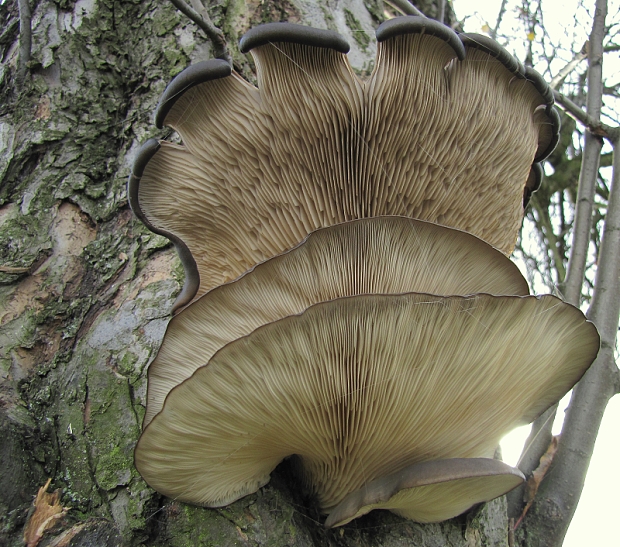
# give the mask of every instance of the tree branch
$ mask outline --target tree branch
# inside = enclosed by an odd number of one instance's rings
[[[561,545],[579,500],[598,431],[608,401],[617,392],[620,374],[614,362],[614,351],[620,312],[620,292],[618,285],[620,268],[620,141],[616,140],[614,144],[614,156],[612,182],[606,218],[604,226],[593,298],[588,317],[596,324],[601,336],[601,349],[597,358],[574,390],[563,428],[558,450],[551,470],[542,484],[533,507],[528,514],[528,525],[545,531],[545,540],[540,545],[557,547]]]
[[[491,38],[495,40],[497,35],[498,30],[502,20],[503,16],[505,13],[507,0],[502,0],[494,29],[492,29],[490,34]]]
[[[18,0],[18,4],[20,24],[19,55],[17,74],[17,80],[20,85],[24,81],[28,68],[28,64],[30,60],[31,56],[31,12],[29,0]]]
[[[200,8],[200,13],[186,3],[185,0],[170,0],[171,3],[180,11],[194,22],[206,35],[211,42],[214,49],[213,53],[215,58],[222,59],[231,63],[231,58],[228,52],[226,41],[223,32],[212,23],[204,8]]]
[[[556,90],[566,77],[588,56],[587,47],[588,43],[586,42],[580,51],[575,54],[572,60],[567,63],[550,82],[550,87]]]
[[[446,0],[438,0],[438,9],[437,20],[442,23],[444,23],[445,18]]]
[[[602,140],[592,129],[585,135],[573,232],[573,238],[567,271],[567,275],[562,287],[562,291],[567,301],[579,308],[581,301],[581,291],[585,274],[585,270],[592,226],[592,212],[602,146]],[[586,112],[589,118],[596,124],[600,125],[603,86],[602,77],[603,42],[605,34],[605,19],[607,11],[606,0],[596,0],[596,10],[589,42],[588,53],[588,90],[586,104]]]
[[[533,203],[533,207],[537,208],[540,228],[547,241],[547,248],[549,249],[553,263],[554,268],[558,274],[558,278],[563,279],[565,270],[564,265],[565,258],[561,255],[559,247],[559,239],[555,234],[548,207],[541,206],[537,203]]]
[[[561,288],[566,301],[578,307],[581,303],[582,290],[590,241],[593,208],[603,136],[609,138],[614,135],[614,150],[617,142],[617,128],[604,129],[600,121],[603,89],[602,76],[603,41],[605,33],[606,0],[597,0],[595,16],[588,46],[588,92],[585,112],[571,101],[555,90],[556,99],[568,112],[590,129],[585,135],[573,231],[573,238],[566,277]],[[549,476],[538,493],[533,512],[528,513],[527,523],[539,531],[543,529],[541,520],[548,520],[542,545],[561,545],[580,495],[603,411],[611,394],[607,396],[601,391],[594,394],[589,390],[588,397],[596,397],[603,393],[599,413],[595,410],[579,409],[579,385],[573,393],[573,398],[567,414],[554,467],[556,473]],[[530,472],[536,467],[536,461],[545,451],[544,441],[550,437],[557,406],[548,411],[534,423],[530,435],[532,452],[524,462],[527,466],[524,472]],[[578,55],[560,72],[568,74],[579,62]],[[614,154],[614,177],[619,178],[620,163]],[[618,307],[616,311],[616,332],[620,307],[620,291],[615,290],[618,296]],[[521,501],[512,497],[511,512],[516,513],[514,506]],[[579,431],[583,419],[587,424],[587,432]],[[579,459],[577,453],[581,454],[581,462],[566,460]],[[615,289],[615,283],[608,286],[611,290]],[[557,85],[563,77],[553,81]],[[583,438],[588,435],[593,435],[593,439]],[[595,294],[600,293],[600,289],[595,289]]]
[[[406,15],[413,15],[417,16],[426,17],[420,10],[413,5],[407,0],[387,0],[387,2],[400,11]]]
[[[598,137],[602,137],[611,141],[616,140],[620,133],[620,129],[603,123],[591,116],[566,96],[554,89],[554,96],[556,103],[562,107],[565,112],[581,123],[587,128],[589,132]]]

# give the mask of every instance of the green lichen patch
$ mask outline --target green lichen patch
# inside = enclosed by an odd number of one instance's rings
[[[136,231],[140,232],[140,243],[147,251],[154,251],[162,249],[171,245],[171,243],[169,239],[163,236],[158,235],[151,232],[140,222],[136,220],[134,224],[134,235]]]
[[[97,277],[97,281],[104,283],[111,279],[123,266],[126,260],[123,254],[127,248],[127,242],[123,234],[116,234],[110,232],[101,235],[98,239],[89,244],[84,250],[83,256],[87,264],[89,275]]]
[[[281,22],[283,21],[295,23],[301,21],[301,14],[295,5],[288,0],[278,0],[267,2],[252,2],[248,7],[252,12],[250,16],[250,23],[249,28],[262,24],[273,22]]]
[[[58,7],[62,9],[63,10],[69,11],[73,9],[75,4],[75,0],[54,0],[54,3],[58,5]]]
[[[163,518],[164,530],[156,544],[157,547],[193,547],[198,545],[206,547],[239,547],[248,545],[239,534],[233,524],[213,510],[190,506],[185,504],[168,501],[163,510]]]
[[[8,284],[13,283],[24,276],[33,266],[46,258],[51,253],[52,241],[46,228],[51,219],[47,214],[41,215],[42,218],[32,217],[28,218],[20,213],[16,214],[5,221],[0,232],[0,264],[8,270],[0,273],[0,284]]]
[[[36,311],[31,309],[24,312],[17,318],[4,324],[0,329],[0,355],[5,356],[8,360],[12,350],[19,347],[27,348],[31,348],[35,345],[37,324],[36,317]]]
[[[127,454],[118,446],[113,446],[112,449],[99,455],[96,459],[95,478],[99,487],[105,490],[112,490],[120,486],[126,486],[129,482],[131,478],[132,459],[131,454]]]
[[[151,14],[151,27],[154,34],[161,37],[168,36],[172,34],[175,28],[179,23],[181,18],[180,14],[171,3],[163,5],[161,9],[154,10]]]
[[[171,79],[189,65],[189,58],[182,48],[177,47],[176,37],[174,35],[170,35],[164,38],[165,47],[164,50],[164,55],[166,62],[169,67],[168,72],[168,79]]]
[[[370,43],[370,38],[364,29],[359,21],[351,11],[347,9],[344,9],[345,22],[347,26],[351,31],[353,38],[360,47],[362,51],[366,52],[367,48]]]
[[[373,20],[377,25],[381,23],[385,20],[384,8],[384,4],[382,0],[364,0],[364,5],[368,11],[371,16]]]

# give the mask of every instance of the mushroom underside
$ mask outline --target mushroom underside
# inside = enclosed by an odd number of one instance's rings
[[[595,329],[578,310],[554,297],[496,297],[482,294],[469,297],[443,297],[415,294],[397,295],[360,295],[317,304],[304,312],[269,324],[221,348],[207,364],[170,392],[162,410],[145,429],[136,448],[136,464],[144,479],[159,492],[184,501],[207,506],[222,506],[256,490],[268,481],[270,473],[284,457],[297,454],[306,491],[315,496],[322,511],[328,511],[367,481],[390,474],[418,461],[451,458],[491,457],[501,437],[516,426],[528,423],[561,397],[575,384],[596,356],[599,340]]]
[[[521,222],[523,201],[529,198],[537,179],[530,176],[532,162],[547,153],[557,131],[556,122],[547,113],[550,107],[538,81],[528,79],[494,51],[464,41],[464,59],[455,48],[455,33],[426,33],[415,25],[407,31],[401,29],[379,43],[375,71],[363,84],[353,73],[341,48],[319,47],[306,40],[294,43],[294,29],[282,27],[282,41],[257,42],[251,51],[257,64],[258,90],[234,74],[222,78],[218,64],[210,81],[198,69],[196,86],[183,81],[184,91],[166,99],[161,121],[179,132],[183,146],[163,142],[136,181],[136,207],[156,230],[171,234],[189,248],[199,274],[192,287],[198,296],[220,284],[234,279],[252,266],[297,245],[311,231],[349,220],[386,215],[400,215],[429,221],[471,232],[507,254],[512,251]]]
[[[380,25],[375,69],[363,83],[353,72],[346,57],[348,43],[336,33],[279,22],[252,29],[242,40],[241,49],[254,55],[259,88],[248,84],[220,59],[198,63],[179,74],[162,94],[155,122],[175,129],[183,144],[150,140],[138,151],[128,186],[129,204],[148,228],[174,242],[187,276],[174,310],[187,306],[171,321],[158,355],[149,368],[147,411],[135,454],[136,467],[151,486],[174,499],[212,507],[225,505],[262,487],[279,461],[292,455],[305,490],[329,516],[326,525],[339,526],[375,508],[385,508],[422,523],[443,520],[508,491],[524,479],[519,471],[490,459],[501,436],[514,427],[529,422],[562,397],[583,374],[598,353],[599,335],[579,310],[551,296],[529,297],[524,279],[506,257],[513,249],[526,203],[542,181],[541,163],[558,142],[559,122],[551,90],[540,76],[486,36],[461,34],[426,18],[402,17]]]
[[[161,410],[165,398],[171,389],[191,376],[196,369],[207,363],[213,354],[224,345],[251,332],[262,325],[299,313],[314,304],[340,297],[361,294],[394,294],[408,292],[419,292],[445,295],[478,293],[528,295],[527,283],[515,265],[504,255],[481,240],[464,232],[404,217],[378,217],[354,221],[322,229],[312,234],[296,248],[257,266],[232,283],[223,285],[208,292],[171,320],[157,357],[149,366],[147,405],[144,426]]]

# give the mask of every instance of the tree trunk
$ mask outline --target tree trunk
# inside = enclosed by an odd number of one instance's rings
[[[20,546],[33,497],[49,476],[67,512],[54,519],[38,546],[284,546],[508,546],[506,504],[502,498],[447,523],[422,526],[383,512],[374,512],[340,529],[326,531],[311,503],[300,496],[285,463],[274,472],[271,482],[255,494],[220,509],[196,508],[164,498],[148,487],[133,467],[133,450],[141,428],[146,392],[146,368],[161,342],[173,302],[183,282],[183,270],[169,241],[148,231],[129,211],[125,187],[136,148],[148,138],[168,136],[154,127],[151,114],[166,84],[188,64],[212,56],[203,35],[166,0],[31,0],[31,53],[20,39],[20,14],[17,0],[0,2],[0,226],[0,437],[0,545]],[[226,0],[212,3],[210,18],[227,35],[235,68],[251,79],[251,66],[235,45],[247,28],[268,21],[285,20],[338,30],[353,46],[349,57],[356,70],[369,71],[375,50],[374,29],[384,17],[380,0],[293,0],[259,1]],[[29,22],[22,9],[22,28]],[[433,5],[421,7],[432,16]]]

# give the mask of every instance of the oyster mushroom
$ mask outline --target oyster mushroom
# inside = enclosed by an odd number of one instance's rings
[[[265,324],[303,311],[313,304],[355,294],[421,292],[446,295],[480,293],[522,295],[529,294],[527,283],[515,265],[501,253],[479,239],[464,232],[404,217],[376,217],[346,223],[318,230],[296,248],[257,266],[235,281],[216,288],[205,294],[171,320],[157,357],[149,366],[147,406],[144,422],[145,427],[161,409],[165,398],[171,389],[188,378],[221,347]]]
[[[180,249],[188,280],[176,309],[218,285],[230,281],[254,265],[297,245],[312,230],[354,219],[387,215],[402,215],[469,231],[507,254],[512,251],[521,221],[524,201],[534,189],[537,178],[530,176],[532,163],[542,160],[552,147],[558,128],[546,84],[494,45],[463,35],[423,18],[408,17],[389,20],[376,31],[379,42],[375,70],[366,83],[355,77],[345,56],[346,42],[336,34],[281,22],[251,30],[241,45],[253,54],[257,68],[258,90],[227,69],[219,60],[180,73],[165,93],[155,119],[179,132],[183,145],[149,142],[138,154],[129,185],[132,207],[151,229],[170,236]]]
[[[168,394],[163,408],[144,430],[135,450],[135,465],[147,483],[160,492],[179,500],[210,507],[227,505],[267,484],[271,471],[285,458],[295,455],[302,482],[324,512],[329,512],[348,495],[370,481],[395,473],[415,463],[438,459],[491,457],[501,437],[513,428],[530,422],[561,397],[578,381],[598,353],[599,335],[579,310],[552,296],[516,297],[483,295],[443,297],[411,293],[399,295],[360,295],[316,304],[297,316],[288,317],[262,327],[220,349],[209,362]]]

